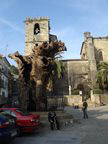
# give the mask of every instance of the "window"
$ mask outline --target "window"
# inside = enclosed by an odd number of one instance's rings
[[[22,110],[17,109],[16,112],[20,113],[22,116],[30,115],[30,113]]]
[[[15,117],[16,117],[16,115],[13,111],[9,110],[3,110],[4,112]]]
[[[34,26],[34,35],[36,35],[40,33],[40,27],[38,23],[37,22]]]
[[[2,92],[2,96],[5,97],[5,92]]]

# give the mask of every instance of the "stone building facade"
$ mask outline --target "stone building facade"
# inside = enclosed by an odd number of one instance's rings
[[[81,55],[81,59],[72,59],[62,60],[63,64],[64,63],[66,70],[66,72],[63,79],[55,81],[54,91],[54,95],[71,95],[73,90],[79,89],[78,88],[78,86],[83,87],[88,87],[90,90],[94,88],[96,84],[96,80],[97,64],[102,61],[108,61],[108,37],[95,37],[91,36],[90,32],[85,32],[84,35],[84,40],[82,43],[80,54]],[[37,18],[27,18],[25,21],[25,55],[29,55],[31,53],[34,46],[38,46],[40,44],[45,41],[50,42],[51,40],[56,41],[57,39],[58,38],[54,35],[50,34],[50,21],[48,17],[39,17]]]
[[[18,80],[18,76],[16,77],[14,76],[11,70],[11,66],[6,57],[2,56],[0,56],[0,106],[3,104],[7,104],[8,102],[8,105],[12,105],[13,101],[19,97],[18,84],[16,84]]]
[[[1,57],[0,60],[0,104],[4,103],[8,100],[9,92],[9,79],[10,77],[9,78],[10,72],[10,67],[9,69],[10,65],[8,61],[7,61],[6,57]]]
[[[84,42],[82,42],[81,51],[80,50],[81,59],[77,59],[63,60],[63,62],[67,63],[68,86],[69,90],[71,86],[71,90],[74,89],[75,89],[79,86],[77,85],[83,84],[87,86],[91,89],[95,88],[96,84],[96,80],[97,64],[103,61],[107,61],[108,63],[108,37],[95,37],[91,36],[90,32],[85,32],[84,35]],[[69,93],[70,92],[66,93],[69,94]]]
[[[102,61],[108,61],[108,37],[95,37],[91,36],[90,32],[85,32],[84,35],[84,42],[82,44],[81,50],[80,55],[81,53],[81,59],[86,60],[84,59],[88,60],[89,68],[89,79],[91,80],[92,86],[95,86],[96,82],[96,76],[97,68],[97,64],[101,62]]]
[[[84,42],[82,43],[81,54],[80,52],[81,56],[81,59],[90,59],[91,55],[93,60],[94,58],[97,64],[98,63],[101,61],[108,61],[108,36],[104,37],[95,37],[91,36],[90,32],[85,32],[84,35]],[[91,53],[89,53],[89,48],[91,44],[92,46],[92,48],[90,48],[94,51],[94,55],[93,52]]]

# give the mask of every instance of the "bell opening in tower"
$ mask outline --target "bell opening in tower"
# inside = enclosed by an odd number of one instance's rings
[[[37,22],[34,26],[34,35],[36,35],[40,33],[40,27],[38,23]]]

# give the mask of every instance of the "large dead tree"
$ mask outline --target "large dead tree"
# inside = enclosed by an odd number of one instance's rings
[[[33,82],[34,80],[35,84],[35,89],[36,93],[35,95],[36,109],[38,111],[46,110],[47,109],[47,105],[46,90],[50,90],[49,87],[49,82],[51,79],[50,80],[52,69],[53,71],[53,64],[55,56],[58,53],[66,50],[66,48],[63,42],[59,41],[55,42],[51,42],[49,43],[45,42],[44,41],[42,45],[37,46],[36,45],[32,51],[32,54],[31,54],[27,56],[23,56],[16,52],[12,54],[9,54],[9,57],[15,60],[18,65],[19,72],[20,88],[20,95],[22,102],[22,107],[23,109],[27,109],[27,102],[31,88],[30,87],[34,85],[31,85],[31,81]]]

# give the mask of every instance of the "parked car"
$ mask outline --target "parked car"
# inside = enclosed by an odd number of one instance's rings
[[[17,135],[17,128],[15,123],[15,119],[13,117],[6,115],[4,115],[4,114],[0,112],[0,144],[8,143],[12,141],[11,140],[15,138]]]
[[[0,108],[1,111],[2,109],[2,111],[15,117],[16,117],[16,124],[18,127],[18,132],[21,133],[31,133],[39,129],[40,125],[40,115],[38,114],[32,114],[25,112],[24,112],[21,110],[17,108]]]

